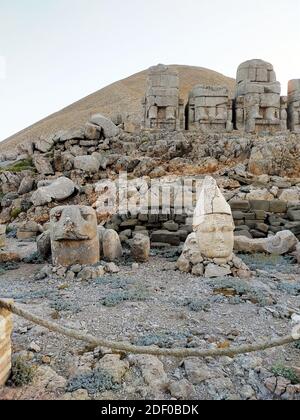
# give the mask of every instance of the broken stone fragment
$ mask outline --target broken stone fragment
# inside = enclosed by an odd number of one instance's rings
[[[100,114],[96,114],[91,117],[90,122],[90,123],[99,127],[102,129],[104,137],[109,138],[114,137],[118,135],[120,131],[119,129],[112,121]]]
[[[94,157],[92,156],[78,156],[80,157],[75,157],[74,162],[74,168],[85,172],[92,173],[96,173],[99,171],[100,165],[99,161]]]
[[[149,237],[139,233],[134,236],[134,237],[132,241],[131,248],[131,254],[134,260],[134,261],[144,263],[148,261],[149,260],[150,252],[150,241]]]
[[[31,200],[34,206],[42,206],[49,203],[53,200],[58,201],[62,201],[68,198],[73,195],[76,189],[74,182],[69,179],[70,178],[62,177],[54,181],[47,183],[47,185],[39,187],[32,195]]]
[[[286,254],[295,250],[298,244],[298,240],[295,236],[291,231],[281,231],[275,235],[267,238],[257,239],[250,239],[244,236],[236,236],[235,239],[234,249],[238,252],[253,253],[265,253],[277,255],[282,255]]]

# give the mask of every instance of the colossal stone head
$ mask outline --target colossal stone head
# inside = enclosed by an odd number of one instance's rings
[[[53,209],[50,214],[50,226],[52,254],[54,265],[58,265],[67,266],[77,264],[85,265],[97,263],[100,259],[99,244],[97,232],[97,219],[95,211],[91,207],[83,206],[61,206]]]
[[[234,224],[231,209],[218,187],[216,181],[211,177],[206,177],[204,181],[197,205],[194,213],[193,226],[197,239],[200,251],[203,256],[212,259],[220,260],[220,263],[230,261],[232,258],[234,243]]]

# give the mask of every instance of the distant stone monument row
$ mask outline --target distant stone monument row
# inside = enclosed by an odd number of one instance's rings
[[[161,64],[150,68],[148,78],[146,94],[143,100],[143,115],[142,128],[146,130],[151,129],[155,130],[178,131],[182,130],[199,131],[206,133],[222,133],[237,130],[248,133],[260,133],[264,132],[271,133],[290,131],[300,133],[300,79],[290,81],[288,87],[288,96],[281,96],[281,84],[277,81],[273,65],[262,60],[254,59],[241,64],[237,70],[236,87],[234,98],[231,98],[226,86],[213,86],[197,85],[191,90],[186,106],[180,97],[179,82],[179,76],[177,71]]]

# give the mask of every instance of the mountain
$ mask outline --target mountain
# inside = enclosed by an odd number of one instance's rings
[[[141,100],[145,92],[147,73],[147,69],[120,81],[114,83],[86,97],[51,115],[5,140],[0,143],[0,152],[4,152],[28,140],[36,139],[42,135],[47,135],[63,129],[75,128],[85,123],[93,113],[101,113],[112,118],[115,114],[129,115],[131,120],[140,122],[142,110]],[[234,90],[235,80],[211,70],[199,67],[179,65],[169,66],[178,70],[180,78],[180,86],[181,96],[186,100],[191,89],[197,84],[220,85],[227,86],[232,95]]]

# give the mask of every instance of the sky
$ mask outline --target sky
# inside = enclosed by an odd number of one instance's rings
[[[205,67],[235,78],[237,66],[247,59],[260,58],[270,62],[274,65],[278,80],[282,83],[282,92],[286,94],[288,80],[300,77],[300,56],[299,52],[300,26],[300,0],[109,0],[0,0],[0,141],[56,111],[109,84],[138,72],[158,63],[191,65]]]

